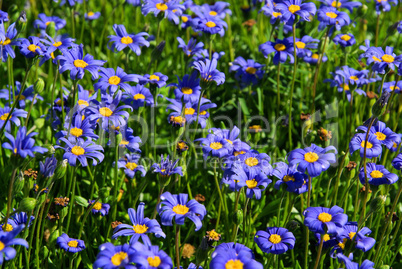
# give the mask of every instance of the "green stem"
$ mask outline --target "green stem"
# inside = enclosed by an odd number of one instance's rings
[[[321,258],[321,254],[323,246],[323,241],[324,243],[323,236],[321,235],[319,248],[316,261],[315,264],[314,269],[317,269]]]
[[[276,117],[279,118],[280,104],[280,76],[281,64],[279,61],[277,71],[277,102]]]
[[[13,171],[11,179],[9,185],[8,193],[7,204],[7,210],[6,217],[4,222],[3,229],[5,231],[7,227],[7,223],[10,215],[12,200],[13,185],[14,185],[16,175],[17,171],[17,169],[16,167]]]
[[[77,167],[73,167],[73,168],[70,179],[71,184],[72,188],[71,200],[70,201],[69,210],[67,218],[67,222],[65,232],[67,235],[69,230],[72,213],[75,201],[75,197],[76,175],[75,177]]]
[[[294,53],[294,57],[293,74],[291,88],[291,90],[289,98],[289,108],[288,112],[289,116],[288,125],[288,133],[289,145],[289,149],[292,149],[292,107],[293,95],[296,77],[297,71],[297,56],[296,37],[296,20],[295,20],[292,27],[293,31],[293,37]]]
[[[175,241],[175,245],[176,259],[176,268],[180,268],[180,253],[179,249],[180,245],[180,225],[177,225],[176,223]]]

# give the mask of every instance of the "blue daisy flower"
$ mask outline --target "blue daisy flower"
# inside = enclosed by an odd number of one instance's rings
[[[7,12],[0,10],[0,21],[5,22],[9,21],[9,16]]]
[[[226,163],[228,168],[229,168],[239,162],[245,171],[253,170],[258,173],[258,172],[262,172],[266,175],[271,175],[273,170],[271,164],[269,163],[271,159],[270,158],[266,153],[259,153],[258,151],[254,150],[250,150],[242,154],[238,155],[234,157],[231,157]]]
[[[285,63],[288,57],[289,59],[290,57],[290,63],[294,63],[294,57],[292,52],[293,44],[289,39],[284,39],[282,40],[278,39],[274,42],[269,41],[265,43],[264,43],[259,46],[259,51],[263,53],[264,57],[267,58],[269,54],[274,53],[273,64],[277,65],[280,63]]]
[[[146,15],[153,12],[156,18],[160,13],[163,14],[163,17],[169,19],[167,20],[173,21],[177,26],[179,23],[179,18],[185,9],[185,7],[176,0],[167,1],[163,0],[146,0],[141,9],[143,14],[146,16]]]
[[[139,144],[142,142],[140,137],[136,136],[134,136],[134,132],[132,128],[127,127],[127,125],[117,128],[117,134],[120,132],[122,135],[122,139],[119,145],[119,146],[128,150],[131,152],[142,152],[139,148]]]
[[[286,191],[293,192],[297,194],[301,194],[308,191],[308,176],[305,174],[297,171],[297,165],[289,166],[285,162],[280,162],[275,164],[275,168],[272,174],[279,179],[275,184],[275,189],[279,190],[281,185],[284,184],[287,186]]]
[[[357,263],[350,260],[349,258],[342,254],[337,254],[338,261],[341,263],[344,263],[347,269],[374,269],[374,267],[375,263],[368,260],[367,259],[363,261],[361,265],[360,265]]]
[[[27,248],[29,247],[27,241],[21,238],[14,238],[24,229],[25,225],[19,225],[9,232],[6,232],[2,230],[0,232],[0,244],[1,248],[0,253],[0,264],[3,264],[4,260],[8,261],[14,259],[17,253],[15,249],[10,246],[15,245],[19,245],[24,247]]]
[[[146,85],[144,84],[150,83],[151,85],[155,85],[159,88],[160,88],[166,85],[166,81],[168,80],[168,76],[165,75],[159,72],[157,72],[151,75],[150,74],[146,74],[143,76],[138,78],[141,85]]]
[[[391,3],[394,6],[398,5],[398,1],[396,0],[380,1],[376,0],[375,2],[376,6],[376,10],[377,14],[380,14],[382,12],[389,12],[391,9]]]
[[[210,82],[214,81],[219,85],[223,84],[225,81],[225,74],[216,69],[217,65],[217,61],[214,57],[212,61],[208,59],[198,61],[193,63],[195,69],[199,71],[201,76],[201,79],[206,82]]]
[[[280,21],[282,18],[282,13],[277,11],[276,11],[275,7],[276,3],[274,4],[275,3],[271,0],[267,0],[265,5],[261,8],[261,12],[263,12],[265,16],[270,17],[270,22],[271,24],[275,24],[279,18]]]
[[[25,212],[20,212],[16,213],[14,212],[11,216],[9,220],[10,220],[14,222],[14,226],[13,227],[15,228],[20,225],[28,225],[29,228],[31,224],[35,217]],[[29,222],[28,220],[29,217]]]
[[[151,168],[152,168],[154,173],[158,173],[160,177],[169,177],[174,174],[179,174],[177,175],[183,176],[182,167],[178,166],[179,167],[175,167],[180,159],[174,160],[176,161],[170,160],[169,159],[169,155],[167,155],[166,160],[161,154],[161,162],[159,163],[154,163]]]
[[[312,55],[312,53],[309,49],[317,49],[319,40],[318,39],[314,39],[311,37],[306,35],[301,38],[302,39],[296,38],[296,43],[297,57],[303,58],[303,57]],[[293,37],[289,37],[288,39],[289,43],[293,43]],[[294,48],[293,45],[290,49],[290,51],[293,55]]]
[[[232,154],[233,150],[233,145],[224,138],[221,136],[212,134],[208,134],[206,138],[200,138],[195,140],[195,142],[200,142],[201,146],[202,146],[203,156],[205,160],[210,156],[215,157],[222,158],[231,154]]]
[[[197,43],[197,40],[191,37],[187,45],[184,40],[178,36],[177,39],[179,43],[179,44],[178,48],[181,48],[185,54],[186,56],[190,57],[203,50],[204,46],[204,43],[200,42]]]
[[[201,92],[200,81],[197,77],[197,73],[193,71],[191,75],[185,74],[182,80],[178,77],[178,83],[172,83],[167,86],[174,87],[175,87],[174,92],[175,98],[177,101],[188,102],[190,102],[189,101],[193,103],[198,102]]]
[[[181,17],[182,22],[180,26],[182,29],[186,29],[193,26],[192,16],[184,14],[182,14]]]
[[[39,133],[33,132],[27,134],[27,130],[24,125],[23,127],[18,129],[15,139],[14,136],[6,132],[4,134],[9,141],[10,142],[5,142],[1,145],[4,149],[8,149],[12,151],[14,155],[19,155],[23,158],[25,158],[29,155],[31,157],[35,157],[34,151],[42,154],[48,151],[47,149],[39,146],[34,146],[35,141],[32,137]]]
[[[310,231],[315,232],[322,234],[338,234],[339,230],[346,224],[348,220],[348,216],[345,214],[343,214],[344,210],[336,205],[331,208],[319,207],[310,207],[306,209],[303,213],[304,218],[304,225],[308,227]]]
[[[329,6],[340,9],[344,8],[349,10],[352,14],[354,8],[358,8],[359,7],[363,4],[357,1],[343,0],[320,0],[324,5]]]
[[[328,233],[322,235],[319,233],[315,233],[315,237],[318,245],[322,242],[320,241],[323,240],[323,248],[326,249],[330,248],[335,247],[338,243],[337,235],[333,235],[327,234]]]
[[[136,210],[132,208],[128,208],[128,213],[130,220],[132,224],[121,224],[116,227],[113,234],[112,239],[115,239],[121,236],[132,236],[130,240],[130,245],[134,245],[140,238],[145,245],[151,246],[151,242],[147,234],[154,234],[158,238],[162,237],[164,238],[167,236],[163,232],[158,222],[154,219],[144,218],[144,213],[145,203],[141,202]]]
[[[392,70],[396,70],[394,69],[400,64],[401,58],[400,56],[397,57],[393,50],[395,48],[387,46],[385,50],[385,51],[380,47],[370,47],[360,56],[366,58],[367,65],[369,65],[373,62],[372,70],[377,72],[381,74],[384,74],[386,70],[384,69],[388,68]]]
[[[364,227],[359,230],[358,231],[358,226],[357,222],[348,222],[343,226],[343,230],[339,233],[337,237],[339,241],[343,241],[343,239],[351,240],[356,244],[355,248],[362,250],[364,252],[366,252],[371,249],[374,245],[376,241],[374,238],[368,237],[366,236],[368,235],[372,232],[369,228],[365,227]]]
[[[251,59],[246,60],[242,57],[240,56],[235,59],[235,60],[230,67],[229,71],[232,72],[236,72],[235,77],[243,86],[244,87],[246,87],[251,84],[256,85],[262,78],[264,74],[264,72],[263,68],[265,65],[260,64]]]
[[[110,205],[106,203],[96,202],[95,201],[97,200],[88,200],[89,205],[90,207],[93,203],[94,205],[91,211],[92,211],[93,215],[94,214],[100,213],[102,217],[103,216],[108,215],[110,207]]]
[[[85,14],[85,19],[88,20],[94,20],[98,19],[101,15],[101,13],[100,12],[96,12],[90,11],[86,13]]]
[[[5,130],[10,133],[11,133],[11,123],[9,122],[14,122],[15,126],[19,127],[21,123],[19,119],[19,117],[21,117],[26,118],[28,113],[25,111],[21,109],[14,109],[14,110],[10,116],[11,108],[7,106],[3,107],[5,108],[0,107],[0,128],[4,128],[3,127],[8,117],[7,125],[6,123]]]
[[[138,154],[125,154],[125,157],[122,158],[118,160],[118,168],[122,168],[126,169],[124,171],[127,177],[132,178],[134,178],[136,172],[138,171],[140,172],[142,177],[144,177],[146,173],[144,166],[138,164],[139,158],[140,160],[140,155]]]
[[[72,48],[68,50],[66,49],[62,50],[62,55],[57,56],[56,59],[60,61],[60,65],[59,72],[62,73],[66,71],[66,70],[70,70],[70,77],[73,81],[77,79],[79,80],[83,78],[86,71],[90,72],[92,76],[92,80],[97,79],[99,75],[98,72],[99,68],[105,63],[105,61],[99,60],[94,60],[93,56],[89,54],[83,55],[83,44]]]
[[[396,81],[392,81],[390,82],[385,82],[383,85],[383,90],[388,91],[386,92],[391,92],[395,91],[396,94],[400,94],[401,93],[402,85],[402,81],[394,82]],[[380,88],[379,89],[380,91]]]
[[[402,153],[400,153],[393,159],[392,164],[392,165],[395,169],[400,170],[402,169]]]
[[[39,13],[37,21],[36,19],[33,24],[35,28],[43,30],[46,30],[47,27],[52,21],[55,25],[55,30],[57,31],[65,27],[66,23],[66,21],[56,16],[45,16],[47,15],[43,13]]]
[[[350,18],[348,14],[344,12],[338,11],[335,7],[321,6],[319,10],[317,12],[317,16],[318,20],[320,23],[318,27],[320,31],[327,27],[328,26],[334,26],[337,31],[340,31],[343,26],[346,26],[350,24]]]
[[[316,14],[317,10],[317,9],[314,3],[312,2],[303,3],[303,0],[285,0],[278,3],[274,6],[276,11],[281,13],[282,14],[281,21],[289,25],[293,24],[297,16],[303,21],[310,21],[310,16],[314,16]]]
[[[204,33],[212,35],[215,34],[219,34],[220,36],[224,36],[225,30],[228,27],[226,22],[219,18],[219,17],[208,15],[210,14],[200,14],[202,15],[197,18],[193,19],[194,30],[196,31],[200,31]]]
[[[240,129],[236,126],[232,126],[234,127],[230,130],[226,129],[212,128],[208,130],[209,133],[213,133],[215,135],[221,136],[225,139],[231,144],[233,145],[234,151],[248,151],[250,150],[250,146],[246,143],[242,141],[238,138],[240,134]]]
[[[70,238],[67,234],[63,233],[62,235],[58,237],[56,242],[59,247],[64,250],[72,253],[76,253],[81,251],[85,249],[85,244],[83,240],[76,239]]]
[[[393,184],[398,181],[398,177],[395,173],[390,173],[383,165],[379,165],[374,163],[367,163],[366,169],[367,173],[367,179],[369,184],[377,186],[385,184],[389,184],[387,185]],[[364,167],[362,167],[359,172],[359,176],[360,182],[364,185],[366,181],[365,178]]]
[[[11,47],[19,45],[19,41],[18,41],[14,38],[16,37],[18,32],[16,28],[15,27],[15,23],[11,24],[7,29],[7,32],[4,32],[4,25],[0,23],[0,33],[1,33],[3,29],[4,34],[4,38],[2,40],[0,37],[0,57],[3,62],[7,62],[6,61],[9,55],[11,58],[15,58],[15,53],[13,48]]]
[[[120,245],[116,246],[109,242],[101,245],[99,247],[100,252],[99,252],[93,265],[93,268],[114,269],[124,268],[129,269],[134,269],[138,268],[132,263],[142,261],[135,257],[139,255],[134,248],[128,244]]]
[[[333,40],[333,41],[335,44],[339,44],[343,47],[348,47],[354,45],[356,42],[354,35],[349,33],[350,34],[338,34]]]
[[[78,98],[76,106],[77,107],[77,111],[82,111],[89,106],[89,104],[93,102],[96,103],[97,101],[97,96],[98,92],[96,92],[91,95],[90,91],[86,90],[79,84],[77,84],[78,88]]]
[[[43,41],[39,38],[34,36],[31,36],[27,39],[23,38],[19,40],[19,47],[21,54],[27,58],[32,58],[38,56],[43,56],[47,50],[46,46],[41,43]]]
[[[95,125],[89,118],[85,118],[85,116],[79,112],[78,112],[74,114],[72,118],[66,117],[66,122],[65,120],[64,126],[65,130],[63,130],[56,134],[56,138],[58,139],[62,137],[69,136],[71,136],[75,138],[90,138],[97,139],[100,137],[94,133]]]
[[[162,221],[162,225],[168,226],[172,226],[172,219],[175,218],[175,223],[178,225],[184,225],[185,219],[187,218],[191,220],[195,225],[195,231],[201,230],[202,225],[202,221],[205,216],[207,212],[204,205],[199,203],[193,199],[188,202],[188,194],[176,194],[172,195],[170,192],[166,192],[161,195],[161,202],[157,205],[157,209]]]
[[[229,3],[221,1],[216,1],[213,5],[205,4],[199,6],[195,6],[193,9],[196,15],[201,16],[204,14],[207,14],[211,16],[220,18],[221,19],[225,19],[226,15],[232,15],[231,9],[227,8],[231,5]]]
[[[94,89],[101,89],[102,94],[106,94],[108,88],[109,90],[109,94],[113,95],[119,87],[126,91],[130,91],[131,86],[126,82],[138,82],[138,75],[130,74],[125,73],[123,69],[119,67],[115,70],[112,68],[105,68],[101,67],[99,72],[100,78],[98,82],[94,84]]]
[[[366,135],[366,133],[357,133],[351,140],[349,144],[350,152],[352,154],[358,149],[360,153],[360,157],[364,157],[364,148],[366,145],[366,157],[371,159],[377,157],[381,155],[382,151],[381,143],[380,142],[375,135],[371,134],[370,133],[368,139],[367,143],[365,143]]]
[[[117,36],[111,35],[108,37],[110,40],[108,46],[111,43],[110,49],[113,51],[118,50],[116,51],[120,51],[128,47],[129,48],[139,56],[141,53],[141,47],[145,46],[149,47],[150,43],[144,38],[149,36],[147,33],[143,32],[136,34],[128,34],[126,30],[124,25],[119,25],[115,24],[114,23],[113,28]]]
[[[92,140],[85,141],[81,138],[76,139],[71,136],[70,135],[69,139],[63,138],[59,139],[65,143],[63,159],[68,159],[69,164],[72,166],[77,166],[77,159],[81,164],[84,167],[88,165],[87,159],[93,159],[93,166],[96,166],[98,162],[102,162],[104,158],[103,151],[103,147],[94,143]],[[57,148],[63,148],[59,146],[58,146],[54,146]]]
[[[251,254],[247,251],[241,251],[237,253],[234,249],[229,249],[225,251],[219,251],[215,250],[212,255],[212,259],[210,263],[210,269],[232,268],[255,269],[263,269],[263,265],[255,260],[253,258]]]
[[[311,146],[304,149],[296,149],[290,152],[288,157],[289,165],[292,166],[298,164],[297,171],[303,172],[308,171],[309,176],[314,177],[318,176],[329,168],[330,164],[336,162],[336,157],[337,151],[335,147],[331,146],[325,147],[327,148],[322,148],[312,143]],[[334,151],[334,153],[329,153],[329,151]]]
[[[255,234],[254,240],[262,251],[266,253],[278,254],[282,254],[286,252],[290,249],[293,249],[295,244],[296,239],[293,233],[284,228],[280,227],[269,227],[264,231],[260,230]]]
[[[316,53],[312,53],[314,54],[310,54],[312,55],[310,56],[307,55],[303,57],[303,61],[308,63],[311,64],[317,64],[320,57],[320,54]],[[321,62],[325,62],[329,59],[328,58],[325,53],[322,58]]]
[[[402,141],[399,135],[395,133],[388,127],[387,127],[385,123],[380,121],[376,121],[378,122],[373,126],[371,128],[369,132],[371,134],[376,136],[380,143],[384,145],[389,149],[393,148],[394,142],[398,144]],[[365,132],[367,132],[367,127],[365,126],[360,126],[356,129]]]
[[[46,158],[44,163],[42,161],[38,164],[40,164],[40,173],[43,177],[48,178],[52,177],[54,174],[55,170],[57,166],[57,159],[53,156]]]
[[[63,51],[61,50],[66,50],[74,46],[78,46],[74,43],[75,39],[70,38],[66,35],[59,35],[54,38],[54,39],[48,35],[46,33],[45,36],[48,39],[43,39],[42,42],[48,46],[46,52],[44,56],[45,60],[43,61],[46,61],[51,58],[52,58],[54,63],[57,63],[56,58],[54,53],[56,50]]]
[[[23,109],[27,106],[27,102],[25,101],[31,101],[31,103],[35,96],[34,89],[33,85],[31,85],[22,92],[18,100],[19,107]],[[19,94],[20,94],[21,86],[22,86],[20,82],[16,80],[15,85],[14,93],[12,91],[10,93],[8,89],[4,89],[0,91],[0,99],[4,99],[8,101],[9,101],[10,94],[12,97],[13,95],[14,94],[16,99]],[[37,100],[43,100],[43,97],[38,94],[35,99],[34,104],[36,104]],[[12,88],[9,85],[8,88]]]
[[[135,110],[141,107],[148,106],[153,106],[154,104],[154,98],[152,94],[149,89],[142,85],[139,84],[134,86],[130,86],[129,90],[125,90],[123,94],[123,98],[124,98],[123,102],[127,105],[131,106]]]
[[[213,253],[212,254],[213,257],[219,253],[221,252],[225,252],[234,250],[237,255],[241,252],[247,252],[250,257],[254,258],[254,255],[251,249],[242,244],[238,243],[228,242],[230,243],[221,243],[220,245],[216,246]]]
[[[138,256],[135,258],[139,260],[136,261],[138,269],[169,269],[173,267],[172,259],[162,250],[160,250],[158,246],[152,246],[144,245],[138,242],[134,244],[133,248],[137,251],[136,255]]]

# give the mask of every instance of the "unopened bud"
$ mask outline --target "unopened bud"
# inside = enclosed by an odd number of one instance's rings
[[[381,195],[372,200],[369,206],[369,209],[368,214],[371,214],[376,212],[380,210],[384,205],[386,201],[386,197],[385,195]]]
[[[66,173],[68,160],[66,159],[62,160],[64,161],[59,162],[56,168],[54,175],[54,179],[59,179],[63,177]]]
[[[44,90],[45,84],[42,78],[38,78],[34,84],[34,92],[37,94],[39,94]]]
[[[297,221],[293,220],[292,220],[286,224],[286,228],[290,231],[294,231],[298,229],[300,225],[299,224]]]
[[[373,117],[377,118],[382,115],[385,109],[389,98],[391,94],[391,93],[384,90],[383,90],[382,94],[378,100],[376,101],[372,107],[372,113]]]
[[[165,41],[161,41],[155,48],[152,52],[151,55],[151,62],[155,62],[154,61],[159,59],[160,58],[163,51],[166,43]]]
[[[207,237],[203,237],[200,245],[197,250],[196,255],[196,264],[200,264],[204,262],[209,256],[208,254],[210,246],[209,248],[209,246]]]
[[[236,225],[240,225],[242,223],[243,219],[243,211],[239,209],[238,208],[237,213],[236,211],[233,217],[234,218],[233,220]]]
[[[22,11],[16,22],[16,29],[18,33],[19,34],[24,31],[27,23],[26,12],[24,11]]]
[[[32,198],[24,198],[20,203],[17,211],[22,212],[29,212],[33,210],[35,208],[36,204],[36,199]]]
[[[17,194],[18,193],[23,189],[24,185],[24,175],[22,171],[17,175],[17,176],[14,183],[13,188],[14,194]]]

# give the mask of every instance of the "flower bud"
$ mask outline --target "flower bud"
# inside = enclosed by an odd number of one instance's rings
[[[372,214],[380,210],[384,205],[387,197],[385,195],[381,195],[372,200],[369,206],[368,216],[370,214]]]
[[[16,22],[16,29],[18,33],[19,34],[25,30],[27,22],[26,13],[25,11],[22,11]]]
[[[44,90],[45,84],[42,78],[38,78],[34,84],[34,92],[37,94],[39,94]]]
[[[20,203],[18,208],[17,211],[22,212],[29,212],[33,210],[35,208],[36,204],[36,199],[27,197],[29,198],[24,198]]]
[[[243,211],[239,209],[238,209],[233,216],[233,220],[236,225],[240,225],[243,221]]]
[[[161,41],[155,48],[152,52],[151,55],[151,63],[159,59],[160,58],[163,51],[166,43],[165,41]]]
[[[372,113],[373,117],[377,118],[382,115],[385,109],[389,98],[391,94],[391,93],[384,90],[383,91],[380,97],[374,104],[372,107]]]
[[[289,221],[286,225],[286,228],[290,231],[294,231],[298,229],[300,225],[299,224],[297,221],[293,220]]]
[[[200,264],[206,260],[209,256],[208,254],[209,250],[209,246],[207,237],[203,237],[200,245],[197,250],[196,255],[196,264]]]
[[[55,37],[56,33],[55,27],[55,23],[54,22],[50,22],[47,26],[46,28],[46,32],[47,32],[49,36],[54,37]]]
[[[15,195],[16,194],[22,191],[22,190],[24,186],[24,175],[22,171],[17,175],[17,176],[14,183],[13,187],[13,191]]]
[[[59,179],[63,177],[66,173],[68,160],[66,159],[65,159],[61,162],[59,162],[56,168],[54,175],[54,179]]]

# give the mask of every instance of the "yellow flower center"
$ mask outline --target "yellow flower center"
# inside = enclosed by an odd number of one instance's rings
[[[297,5],[290,5],[288,9],[292,14],[293,14],[301,9],[301,7]]]
[[[345,244],[347,240],[345,237],[343,240],[343,242],[338,243],[338,245],[343,251],[345,247]]]
[[[369,142],[365,143],[365,141],[362,141],[361,143],[361,147],[364,148],[366,143],[366,148],[369,149],[373,147],[372,143]]]
[[[336,1],[333,1],[331,5],[333,5],[331,6],[337,8],[341,7],[342,3],[338,1],[334,0]]]
[[[145,96],[143,94],[137,93],[139,94],[134,95],[133,99],[134,97],[134,100],[145,99]]]
[[[337,18],[338,15],[336,13],[332,12],[326,12],[326,15],[331,18],[333,19]]]
[[[82,147],[78,146],[74,146],[71,150],[72,153],[77,156],[83,155],[85,152],[85,151]]]
[[[375,134],[378,140],[382,141],[386,139],[386,135],[384,133],[380,132],[376,132]]]
[[[97,201],[93,207],[93,209],[97,210],[101,210],[102,208],[102,203],[98,202]]]
[[[91,17],[95,15],[95,13],[91,11],[86,14],[88,15],[86,16]]]
[[[193,90],[191,88],[187,87],[183,87],[181,90],[182,93],[185,94],[192,94],[193,92]]]
[[[344,91],[349,91],[350,89],[349,85],[344,83],[343,82],[340,86],[342,87]]]
[[[6,224],[6,226],[5,231],[8,232],[12,231],[13,230],[13,226],[9,224]]]
[[[325,223],[331,221],[332,219],[332,215],[328,213],[324,212],[322,213],[320,213],[318,217],[318,221],[319,219],[320,221]]]
[[[320,58],[319,57],[319,55],[315,53],[311,56],[311,58],[316,59]]]
[[[293,181],[294,183],[295,179],[294,177],[289,175],[285,175],[283,179],[284,183],[285,182]]]
[[[88,62],[87,64],[85,61],[78,59],[76,60],[74,60],[74,66],[78,68],[84,68],[88,66]]]
[[[218,150],[222,148],[224,146],[219,142],[212,142],[210,145],[211,148],[215,150]]]
[[[89,103],[87,101],[83,100],[78,100],[78,104],[81,106],[86,106],[84,107],[89,106]]]
[[[195,109],[191,108],[185,108],[185,115],[193,115],[195,113]]]
[[[70,247],[76,248],[78,246],[78,242],[75,240],[71,240],[73,241],[70,241],[66,244]]]
[[[47,27],[51,22],[52,22],[54,21],[49,21],[45,23]]]
[[[120,143],[121,146],[127,145],[130,143],[126,140],[122,139],[122,141]]]
[[[62,45],[62,42],[60,41],[56,42],[52,45],[55,47],[58,47]]]
[[[396,89],[396,90],[400,90],[400,89],[397,85],[396,87],[394,86],[390,86],[390,90],[393,91]]]
[[[111,259],[112,264],[116,266],[120,266],[123,260],[125,260],[127,257],[128,256],[126,252],[121,252],[123,251],[119,252],[113,255]]]
[[[383,61],[375,56],[372,56],[372,59],[377,62],[381,62]]]
[[[350,232],[349,235],[350,240],[352,240],[354,237],[356,233],[357,232]]]
[[[251,167],[258,165],[259,161],[254,157],[250,157],[245,160],[245,164]]]
[[[300,49],[304,49],[306,44],[304,42],[298,41],[296,43],[296,47]]]
[[[210,11],[209,14],[209,15],[214,16],[216,16],[218,13],[214,11]]]
[[[36,49],[40,49],[40,47],[33,44],[32,44],[28,46],[28,50],[34,53],[36,53]]]
[[[225,269],[243,269],[243,263],[239,260],[229,260],[225,265]]]
[[[345,41],[349,41],[351,38],[352,37],[346,34],[344,35],[343,36],[342,34],[341,39]]]
[[[121,79],[120,77],[116,76],[111,76],[108,81],[110,83],[108,84],[114,85],[118,85],[120,83]]]
[[[254,179],[250,180],[246,180],[246,184],[249,189],[251,189],[255,188],[258,184],[258,182]]]
[[[325,242],[329,240],[330,240],[330,238],[329,234],[325,234],[322,238],[323,241]]]
[[[275,50],[280,51],[282,51],[286,49],[286,46],[283,44],[277,44],[274,46]]]
[[[189,209],[186,205],[183,205],[179,204],[177,205],[172,209],[176,214],[183,215],[187,213],[188,213]]]
[[[7,37],[5,41],[0,41],[0,45],[6,46],[7,45],[11,43],[11,40],[8,38]]]
[[[5,121],[7,118],[9,114],[10,113],[4,113],[1,117],[0,115],[0,120],[1,120]]]
[[[234,156],[236,156],[240,155],[245,154],[245,151],[235,151],[234,154]]]
[[[110,117],[113,113],[114,112],[110,109],[106,107],[103,107],[99,109],[99,113],[103,116],[106,117]]]
[[[83,132],[83,130],[79,128],[74,127],[74,129],[73,127],[70,131],[70,134],[76,137],[78,137],[82,136]]]
[[[147,233],[145,232],[149,229],[148,228],[144,223],[144,225],[140,225],[138,224],[133,226],[133,231],[134,229],[135,233],[140,234]]]
[[[206,115],[207,113],[207,111],[202,111],[201,110],[200,115]]]
[[[216,23],[211,21],[208,21],[205,25],[210,28],[212,28],[216,26]]]
[[[131,37],[129,36],[125,36],[123,37],[122,37],[120,41],[122,41],[120,42],[127,45],[133,43],[133,41]]]
[[[383,173],[378,170],[373,170],[370,174],[371,177],[374,178],[381,178],[383,177]]]
[[[225,139],[226,141],[232,145],[233,145],[233,142],[231,140],[227,139]]]
[[[390,63],[394,62],[394,58],[393,56],[388,54],[384,54],[381,58],[384,62]]]
[[[133,162],[128,162],[125,166],[127,169],[132,170],[136,169],[137,168],[137,164]]]
[[[253,67],[247,67],[246,71],[249,75],[250,74],[254,75],[256,73],[257,69]]]
[[[151,80],[155,80],[159,81],[160,79],[160,77],[156,75],[151,75],[149,79]]]
[[[5,248],[5,244],[4,243],[0,241],[0,251],[1,251]]]
[[[185,119],[184,118],[180,116],[175,116],[177,117],[173,117],[172,116],[171,121],[178,124],[181,124],[185,122]]]
[[[269,241],[274,244],[277,244],[281,242],[282,240],[281,241],[281,236],[277,234],[271,234],[269,238]]]
[[[164,3],[157,3],[156,6],[157,9],[161,11],[164,11],[168,9],[168,6]]]
[[[319,157],[316,153],[312,152],[309,152],[305,154],[304,157],[305,160],[310,163],[316,162],[319,158]]]
[[[158,267],[161,263],[161,258],[160,260],[159,256],[155,256],[152,258],[153,257],[148,257],[147,260],[149,264],[149,266],[154,267]]]
[[[359,79],[357,76],[351,76],[349,79],[356,81]]]
[[[283,15],[279,12],[273,12],[272,14],[276,19],[277,17]]]
[[[393,143],[393,148],[397,148],[398,145],[394,142]]]
[[[186,23],[188,21],[188,17],[184,16],[181,17],[181,18],[184,23]]]
[[[208,235],[210,239],[212,239],[219,240],[220,236],[215,230],[211,230]]]

